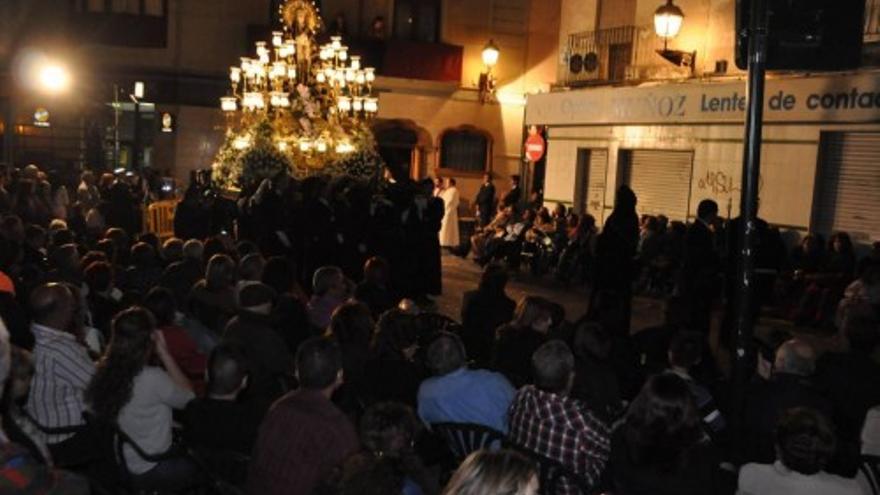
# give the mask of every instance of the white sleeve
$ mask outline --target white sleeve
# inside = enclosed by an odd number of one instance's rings
[[[152,388],[161,402],[175,409],[181,409],[191,400],[196,396],[192,391],[179,387],[163,369],[157,368],[150,368],[150,373],[148,377]]]

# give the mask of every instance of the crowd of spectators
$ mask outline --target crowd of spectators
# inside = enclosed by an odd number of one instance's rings
[[[872,356],[880,344],[880,324],[874,295],[878,257],[857,263],[844,236],[835,236],[830,255],[800,263],[800,303],[809,299],[835,310],[844,350],[820,355],[807,339],[786,337],[763,343],[748,387],[745,411],[737,411],[729,383],[707,348],[708,325],[724,292],[725,263],[714,203],[701,202],[696,221],[680,232],[680,249],[640,232],[636,194],[623,187],[601,233],[587,215],[573,222],[564,208],[534,211],[515,200],[501,206],[497,218],[522,218],[523,228],[506,223],[500,236],[489,226],[470,240],[485,267],[477,288],[463,295],[460,323],[425,310],[441,289],[439,231],[444,208],[430,182],[390,181],[378,186],[347,180],[263,181],[230,201],[196,182],[177,209],[175,236],[161,240],[134,221],[142,201],[125,175],[100,188],[84,173],[75,203],[92,203],[40,215],[28,182],[45,181],[38,170],[23,170],[6,184],[0,231],[0,379],[3,383],[0,492],[27,493],[416,494],[696,494],[866,494],[855,477],[864,457],[880,451],[880,368]],[[515,301],[507,295],[508,274],[524,251],[508,235],[522,236],[523,245],[558,246],[557,276],[583,278],[591,285],[590,312],[579,321],[569,321],[561,305],[529,294]],[[668,275],[681,309],[661,327],[630,334],[631,299],[639,286],[662,287]],[[480,434],[487,441],[462,450],[462,438]],[[79,212],[102,219],[103,226],[77,221]],[[654,262],[678,251],[678,265]]]

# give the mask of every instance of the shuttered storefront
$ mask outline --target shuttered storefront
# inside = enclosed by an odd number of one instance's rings
[[[638,199],[637,210],[639,214],[664,215],[671,220],[685,221],[688,215],[692,173],[693,151],[643,150],[621,150],[620,160],[622,179],[620,183],[628,185],[635,193]]]
[[[577,184],[575,194],[575,202],[579,204],[578,212],[586,212],[594,217],[598,225],[602,225],[605,205],[605,191],[608,157],[607,149],[580,149],[578,169],[576,177]]]
[[[854,133],[828,132],[822,134],[813,215],[813,229],[825,235],[840,231],[848,232],[855,241],[867,242],[880,240],[880,133]]]
[[[601,149],[592,149],[590,155],[588,174],[588,180],[586,194],[586,211],[596,219],[597,223],[601,225],[604,221],[605,195],[608,158],[608,154],[607,150]]]

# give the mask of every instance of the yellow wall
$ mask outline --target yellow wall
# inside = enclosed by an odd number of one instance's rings
[[[473,94],[465,91],[446,96],[412,95],[393,93],[381,93],[379,118],[412,120],[429,133],[433,146],[425,152],[429,175],[435,176],[438,156],[439,138],[443,131],[465,125],[475,126],[487,131],[493,136],[492,170],[496,177],[496,186],[499,191],[506,191],[508,187],[506,180],[510,175],[519,173],[522,132],[524,109],[522,105],[508,104],[504,105],[494,104],[481,105],[473,99]],[[481,180],[480,176],[460,176],[456,176],[462,199],[471,202],[478,191]]]

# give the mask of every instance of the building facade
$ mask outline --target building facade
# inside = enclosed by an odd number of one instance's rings
[[[17,167],[30,163],[67,169],[147,166],[185,182],[192,170],[209,168],[223,138],[225,122],[218,100],[229,91],[228,67],[251,52],[254,40],[267,39],[277,20],[278,0],[11,0],[0,3],[0,101],[4,105],[3,123],[13,122],[12,155],[2,154]],[[456,176],[464,199],[475,195],[483,173],[489,171],[502,180],[513,174],[527,172],[521,157],[526,94],[547,91],[556,78],[561,0],[324,0],[318,3],[329,31],[339,30],[354,53],[362,53],[368,64],[377,66],[380,109],[374,128],[380,147],[403,148],[412,155],[412,176]],[[46,95],[33,87],[20,62],[33,52],[64,63],[70,71],[71,87],[64,94]],[[478,86],[483,67],[481,52],[490,39],[500,48],[499,62],[492,72],[497,80],[495,97],[481,102]],[[47,128],[36,125],[34,114],[39,108],[49,115]],[[132,97],[136,81],[144,82],[145,94],[135,102]]]
[[[655,52],[664,45],[650,27],[657,0],[570,0],[562,3],[558,86],[550,93],[528,96],[526,125],[547,126],[548,148],[545,203],[560,202],[593,215],[600,224],[610,214],[618,185],[629,184],[639,197],[638,213],[665,216],[682,222],[693,218],[701,199],[715,199],[725,217],[739,216],[746,94],[745,74],[734,66],[735,1],[731,0],[682,0],[675,3],[686,13],[681,33],[668,46],[688,53],[696,51],[693,67],[675,67]],[[866,2],[862,67],[848,72],[820,73],[769,73],[766,87],[760,192],[760,216],[789,234],[791,242],[810,231],[825,234],[844,230],[862,245],[880,240],[880,104],[880,74],[874,57],[878,17],[877,1]]]

